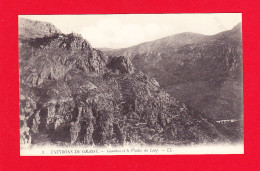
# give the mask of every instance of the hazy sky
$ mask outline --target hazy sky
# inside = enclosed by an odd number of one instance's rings
[[[242,21],[242,13],[223,13],[221,14],[126,14],[92,15],[23,15],[19,17],[42,21],[47,21],[53,24],[65,34],[73,32],[82,34],[82,36],[90,42],[93,47],[98,48],[106,47],[107,48],[120,48],[127,47],[144,42],[153,40],[183,32],[192,32],[210,35],[226,30],[232,29],[232,27]]]

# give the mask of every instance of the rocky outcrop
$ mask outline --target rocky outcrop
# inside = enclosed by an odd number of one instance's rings
[[[37,38],[41,38],[45,36],[50,36],[57,33],[61,33],[61,31],[55,27],[55,26],[50,23],[46,22],[35,21],[23,18],[19,18],[18,22],[19,26],[19,39]]]
[[[117,56],[124,55],[131,60],[135,68],[156,79],[159,83],[161,87],[165,89],[168,93],[202,113],[206,113],[212,118],[217,120],[226,119],[241,119],[243,115],[242,88],[242,27],[241,23],[232,29],[215,35],[209,36],[192,33],[184,33],[178,34],[153,41],[144,43],[127,48],[119,49],[105,49],[104,52],[110,56]]]
[[[113,57],[109,59],[101,52],[92,48],[89,43],[79,35],[75,34],[66,35],[57,33],[50,36],[20,40],[19,53],[20,91],[20,112],[21,128],[21,143],[26,144],[36,144],[44,142],[59,145],[77,144],[96,145],[100,146],[107,145],[142,144],[184,144],[208,142],[229,141],[224,129],[215,122],[190,108],[183,103],[179,102],[164,91],[156,80],[135,69],[129,59],[122,56],[118,57]]]
[[[134,68],[130,60],[128,60],[130,59],[123,56],[118,56],[120,57],[115,57],[111,58],[108,64],[107,65],[108,68],[113,70],[115,72],[117,70],[122,74],[126,73],[131,74],[134,72]]]
[[[40,85],[47,80],[58,80],[65,77],[66,73],[71,70],[80,70],[86,73],[93,74],[98,74],[103,71],[107,62],[107,57],[99,51],[92,48],[89,43],[80,36],[75,34],[63,35],[65,34],[54,34],[53,36],[33,39],[27,39],[22,41],[22,44],[19,49],[20,57],[20,63],[19,67],[20,73],[20,82],[27,85],[31,87],[35,87]]]

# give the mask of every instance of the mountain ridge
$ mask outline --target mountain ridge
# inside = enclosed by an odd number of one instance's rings
[[[19,17],[18,22],[19,26],[18,30],[19,34],[19,40],[23,39],[32,38],[38,38],[46,36],[49,36],[56,33],[60,33],[62,32],[58,29],[52,24],[48,22],[38,21],[28,19]]]
[[[191,33],[185,33],[186,37],[179,34],[160,39],[150,42],[143,43],[132,47],[110,51],[104,51],[105,54],[114,56],[123,55],[130,58],[136,68],[151,76],[156,78],[162,87],[166,89],[169,93],[185,103],[189,104],[193,107],[201,112],[210,113],[211,116],[216,119],[225,119],[240,118],[242,115],[242,84],[242,25],[241,22],[231,29],[214,35],[199,35]],[[224,108],[229,108],[231,105],[233,112],[228,112],[225,115],[226,109],[222,109],[223,100],[220,104],[218,101],[221,95],[221,99],[228,99],[228,105]],[[231,98],[240,99],[238,104],[231,104]],[[230,97],[224,97],[224,94],[230,94]],[[170,44],[167,44],[167,39],[171,39]],[[215,109],[212,112],[211,108],[216,108],[216,107],[221,109]],[[237,88],[232,90],[232,87],[236,87]],[[178,39],[179,36],[183,39]],[[210,107],[204,107],[210,105]],[[177,41],[177,43],[172,42]]]
[[[241,29],[242,25],[242,23],[239,23],[232,28],[233,29],[228,30],[212,35],[206,35],[198,33],[191,32],[187,32],[179,33],[168,36],[154,40],[137,44],[137,45],[130,46],[125,48],[112,49],[108,48],[101,48],[107,55],[111,55],[113,51],[113,55],[118,55],[123,53],[121,52],[130,49],[135,49],[135,51],[139,52],[138,49],[139,46],[147,46],[145,47],[153,46],[153,44],[157,44],[163,42],[161,43],[165,46],[170,45],[170,46],[175,48],[176,44],[174,44],[180,40],[177,39],[183,38],[182,42],[179,43],[181,44],[177,44],[177,46],[185,45],[189,44],[198,43],[206,38],[213,38],[213,39],[219,36],[219,35],[223,35],[223,33],[236,29]],[[124,55],[124,56],[131,57],[131,55],[125,54]],[[154,50],[153,47],[152,50]],[[191,39],[193,40],[188,40]],[[196,42],[191,42],[194,41]]]
[[[203,143],[228,142],[240,139],[240,134],[232,134],[232,130],[227,129],[213,120],[173,98],[161,88],[159,83],[153,78],[136,69],[128,58],[121,56],[108,57],[100,51],[95,49],[81,36],[75,33],[65,34],[55,32],[42,36],[42,27],[37,34],[37,27],[35,27],[36,34],[42,37],[35,37],[25,38],[28,33],[21,32],[19,43],[19,72],[20,138],[21,148],[37,144],[41,145],[45,143],[63,146],[74,145],[94,145],[98,146],[135,144],[148,145],[158,145]]]

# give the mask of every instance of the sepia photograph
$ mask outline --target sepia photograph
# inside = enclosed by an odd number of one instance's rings
[[[162,155],[185,154],[244,154],[243,78],[242,17],[241,13],[186,13],[181,14],[110,14],[96,15],[18,15],[19,51],[19,102],[20,136],[20,156],[94,155]]]

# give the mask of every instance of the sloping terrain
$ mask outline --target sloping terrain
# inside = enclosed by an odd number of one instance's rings
[[[131,62],[128,58],[122,56],[109,58],[100,51],[92,48],[90,44],[78,34],[69,34],[67,35],[57,32],[39,37],[34,35],[42,34],[42,28],[38,32],[37,27],[33,27],[34,32],[31,32],[31,38],[24,27],[27,27],[27,19],[25,24],[19,25],[19,30],[24,30],[19,35],[19,63],[20,85],[20,134],[22,147],[32,144],[38,144],[51,143],[64,146],[69,144],[104,145],[120,145],[132,143],[143,144],[184,144],[210,142],[227,142],[238,138],[227,130],[220,124],[200,113],[188,107],[165,92],[154,78],[148,76],[134,68]],[[35,21],[28,22],[33,25]]]
[[[19,18],[18,22],[19,26],[19,39],[34,38],[40,38],[45,36],[49,36],[55,33],[60,33],[62,32],[53,25],[51,23],[39,21],[34,21],[27,19],[23,18]]]
[[[192,33],[182,33],[153,41],[144,43],[127,48],[115,50],[104,50],[105,54],[113,56],[117,56],[124,55],[130,59],[135,67],[150,76],[155,78],[166,91],[178,99],[200,112],[204,113],[217,120],[230,119],[236,119],[241,120],[243,116],[242,85],[242,30],[241,22],[232,29],[215,35],[209,36]]]

